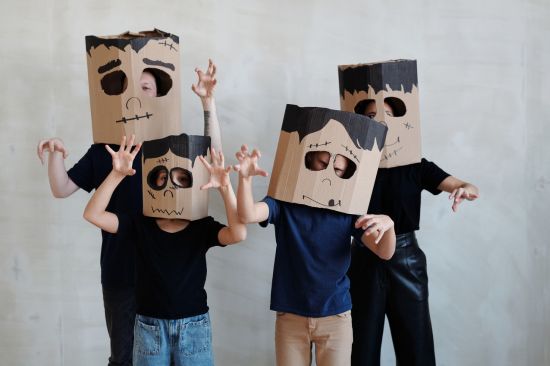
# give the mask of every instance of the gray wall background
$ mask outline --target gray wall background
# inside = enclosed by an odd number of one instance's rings
[[[286,103],[339,109],[336,65],[399,58],[418,59],[424,155],[452,174],[479,185],[482,197],[452,213],[446,195],[423,197],[420,243],[428,257],[432,316],[439,365],[550,365],[549,215],[550,195],[550,106],[550,4],[548,0],[378,1],[254,1],[181,1],[29,0],[17,2],[3,0],[0,18],[1,79],[0,96],[0,324],[0,365],[106,365],[108,341],[103,315],[99,271],[100,233],[80,217],[90,196],[81,190],[65,200],[51,198],[46,171],[34,153],[40,137],[62,136],[71,154],[65,162],[70,168],[92,144],[84,40],[86,34],[102,35],[157,27],[180,35],[182,50],[182,111],[185,132],[202,134],[202,111],[197,97],[190,91],[195,66],[205,67],[209,56],[219,65],[217,101],[226,155],[231,156],[243,142],[263,149],[263,166],[270,170]],[[218,365],[274,365],[273,339],[274,315],[268,309],[275,244],[273,230],[250,226],[247,241],[235,247],[211,250],[208,257],[209,272],[207,286],[213,321],[214,347]],[[391,339],[386,331],[383,349],[383,365],[394,365]],[[214,191],[210,213],[224,221],[221,202]],[[268,179],[256,179],[254,192],[259,200],[266,192]]]

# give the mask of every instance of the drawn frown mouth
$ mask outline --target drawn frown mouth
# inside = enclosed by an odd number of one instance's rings
[[[116,123],[126,123],[130,121],[144,119],[149,119],[154,115],[146,111],[146,114],[139,116],[141,115],[136,115],[132,117],[125,117],[123,116],[120,120],[116,120]]]
[[[329,207],[341,206],[341,200],[339,200],[336,203],[334,199],[330,199],[327,204],[324,204],[313,199],[312,198],[305,195],[303,195],[303,199],[305,200],[306,198],[311,201],[316,203],[322,206]]]

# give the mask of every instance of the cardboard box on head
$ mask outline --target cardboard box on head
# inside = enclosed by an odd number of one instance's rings
[[[135,33],[128,32],[113,36],[86,36],[86,44],[90,101],[92,117],[93,139],[95,143],[105,143],[118,144],[122,136],[136,134],[136,142],[161,138],[165,136],[178,134],[182,131],[180,119],[180,62],[179,37],[156,29]]]
[[[386,126],[367,117],[358,114],[321,108],[307,107],[303,108],[287,104],[268,191],[268,195],[279,200],[290,202],[352,214],[363,214],[367,211],[387,131]]]
[[[171,218],[195,220],[208,216],[208,190],[200,190],[201,186],[209,182],[210,172],[199,160],[199,156],[207,156],[210,145],[210,137],[182,134],[144,142],[142,148],[143,214],[147,216],[159,218]]]
[[[342,110],[362,114],[366,114],[378,121],[386,123],[389,129],[380,164],[380,168],[388,168],[421,162],[421,141],[417,73],[416,60],[393,60],[384,62],[339,66],[340,101]]]

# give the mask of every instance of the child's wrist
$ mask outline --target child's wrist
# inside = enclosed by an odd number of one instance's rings
[[[214,102],[214,96],[207,96],[203,97],[200,97],[202,105],[204,110],[212,110],[212,109]]]

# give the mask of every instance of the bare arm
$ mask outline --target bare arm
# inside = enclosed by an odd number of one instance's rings
[[[268,219],[269,215],[269,208],[265,202],[254,202],[252,190],[252,177],[258,175],[266,177],[269,174],[258,166],[258,161],[261,155],[260,151],[255,150],[250,154],[246,145],[242,145],[241,150],[236,153],[239,164],[233,168],[239,172],[239,184],[237,194],[237,209],[239,218],[244,224],[262,222]]]
[[[442,191],[450,193],[449,199],[453,200],[452,210],[456,212],[460,203],[465,199],[471,201],[476,200],[479,196],[479,192],[478,188],[474,185],[456,178],[452,176],[449,176],[442,181],[437,188]]]
[[[44,163],[44,153],[49,152],[48,161],[48,177],[52,195],[57,198],[64,198],[69,196],[80,188],[72,181],[68,175],[65,167],[64,160],[68,156],[68,152],[64,146],[63,141],[57,138],[43,139],[38,143],[37,150],[37,154],[43,165]]]
[[[106,232],[113,233],[117,233],[119,224],[118,217],[113,213],[106,211],[107,206],[115,189],[127,175],[134,175],[135,171],[132,167],[133,161],[142,144],[137,145],[133,152],[131,151],[134,139],[132,135],[126,147],[126,137],[123,137],[120,148],[117,152],[113,151],[108,145],[105,146],[113,158],[113,169],[94,193],[91,198],[86,207],[83,215],[85,219]]]
[[[218,151],[222,151],[222,147],[220,126],[217,115],[214,94],[215,87],[217,83],[216,74],[217,67],[209,58],[209,64],[206,73],[198,68],[194,69],[198,77],[198,83],[192,85],[192,89],[200,98],[204,113],[204,136],[211,136],[211,147]]]
[[[217,153],[215,149],[211,148],[212,164],[208,163],[204,157],[200,156],[199,158],[204,165],[208,168],[211,174],[209,182],[200,188],[202,189],[217,188],[221,195],[224,202],[228,224],[225,228],[221,229],[218,234],[218,239],[221,244],[226,245],[235,244],[246,239],[246,225],[239,220],[237,213],[237,204],[235,195],[229,177],[229,172],[232,166],[225,167],[224,162],[224,157],[222,152]]]
[[[358,218],[355,224],[356,228],[362,227],[365,231],[360,240],[374,253],[382,259],[389,260],[393,255],[395,251],[396,239],[394,228],[394,223],[388,215],[375,215],[365,214]]]

